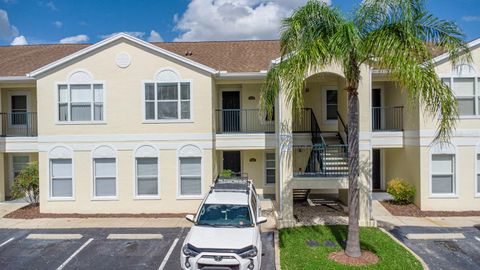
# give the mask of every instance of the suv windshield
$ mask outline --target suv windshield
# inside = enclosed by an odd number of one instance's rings
[[[248,206],[246,205],[235,205],[213,204],[204,204],[200,211],[197,225],[218,226],[220,227],[225,226],[244,227],[248,227],[252,226],[252,222]]]

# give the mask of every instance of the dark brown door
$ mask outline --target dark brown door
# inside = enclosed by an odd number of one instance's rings
[[[222,94],[222,109],[223,111],[222,116],[223,132],[240,132],[240,91],[223,91]]]
[[[381,89],[372,89],[372,127],[373,131],[377,130],[381,130],[382,126],[382,114],[383,114],[381,106],[382,106],[381,101]]]
[[[375,190],[380,190],[381,188],[381,158],[380,149],[373,149],[372,152],[372,189]]]
[[[225,170],[229,170],[233,171],[236,175],[241,173],[241,152],[239,151],[224,151],[223,154],[223,169]]]

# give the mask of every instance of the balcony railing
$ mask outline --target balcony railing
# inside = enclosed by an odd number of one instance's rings
[[[0,136],[5,137],[7,136],[12,137],[23,137],[38,136],[37,129],[37,112],[17,112],[15,113],[0,113],[1,128],[1,132]]]
[[[308,146],[294,146],[293,156],[294,164],[296,172],[294,172],[294,177],[342,177],[348,175],[348,145],[318,145],[312,146],[306,145]]]
[[[217,133],[262,133],[275,133],[275,125],[274,121],[268,120],[265,113],[261,113],[259,109],[223,109],[219,110],[216,110]]]
[[[372,131],[403,131],[403,106],[398,106],[394,107],[372,107]]]

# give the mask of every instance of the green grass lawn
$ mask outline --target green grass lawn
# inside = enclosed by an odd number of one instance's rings
[[[379,263],[375,265],[365,266],[359,267],[342,265],[328,259],[328,255],[332,252],[341,250],[344,241],[347,237],[347,226],[311,226],[309,227],[288,228],[280,230],[280,248],[281,266],[283,270],[332,269],[422,269],[421,263],[408,251],[403,247],[397,243],[386,234],[377,228],[361,228],[360,235],[362,249],[371,251],[379,257]],[[314,240],[318,242],[320,246],[314,247],[309,247],[305,241]],[[335,243],[335,247],[329,247],[325,246],[325,241],[329,241]]]

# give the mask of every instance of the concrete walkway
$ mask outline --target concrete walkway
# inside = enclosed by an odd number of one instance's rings
[[[480,224],[480,217],[417,217],[395,216],[391,214],[381,205],[379,201],[373,201],[372,204],[373,217],[377,220],[377,222],[386,224],[394,226],[404,226],[427,227],[443,227],[447,228],[452,227],[471,227]]]

